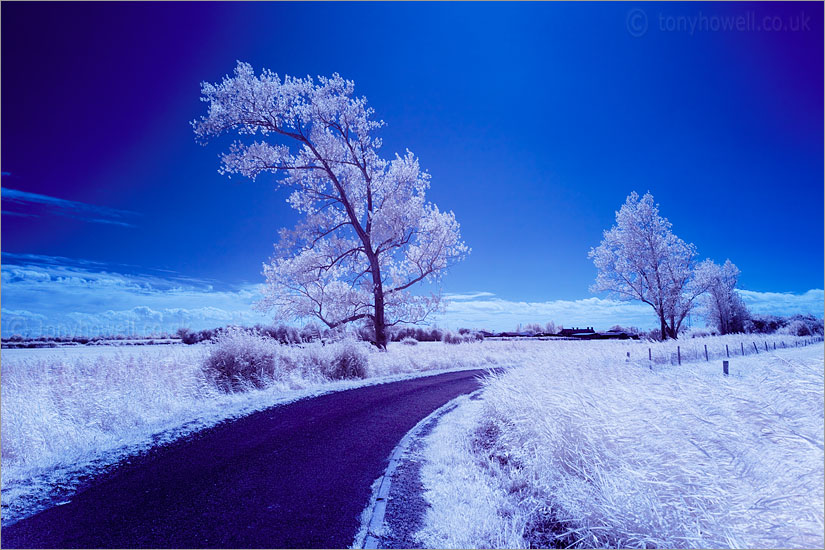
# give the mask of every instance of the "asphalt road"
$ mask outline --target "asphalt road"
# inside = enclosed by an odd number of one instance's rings
[[[360,514],[369,502],[372,482],[383,474],[389,454],[402,437],[423,418],[449,400],[478,388],[481,370],[450,373],[332,393],[263,411],[220,425],[158,449],[125,464],[75,495],[69,503],[51,508],[2,529],[0,543],[5,548],[344,548],[351,544],[360,525]]]

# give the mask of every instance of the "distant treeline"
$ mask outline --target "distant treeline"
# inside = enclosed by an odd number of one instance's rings
[[[388,334],[390,340],[396,342],[413,340],[417,342],[434,342],[443,341],[447,343],[457,343],[480,340],[484,337],[481,332],[463,328],[453,331],[437,328],[405,326],[407,327],[393,327]],[[283,324],[271,326],[255,325],[247,330],[266,336],[286,345],[307,343],[319,340],[326,340],[337,339],[342,333],[327,329],[322,329],[313,323],[300,328]],[[221,327],[196,331],[184,328],[177,330],[176,337],[186,344],[195,344],[200,342],[211,341],[228,329],[238,327]],[[365,326],[350,333],[354,337],[360,340],[371,342],[374,338],[371,330]]]
[[[236,330],[240,328],[266,336],[287,346],[322,340],[336,340],[344,336],[341,332],[324,329],[313,323],[300,327],[282,325],[243,327],[229,326],[199,330],[180,328],[174,335],[163,333],[145,337],[124,335],[112,335],[88,337],[78,336],[55,336],[32,338],[15,335],[2,338],[2,348],[41,348],[86,345],[148,345],[177,343],[192,344],[211,341],[229,329]],[[516,332],[499,332],[483,331],[461,328],[455,331],[432,327],[403,326],[390,328],[388,336],[390,341],[411,344],[421,342],[443,342],[453,344],[482,340],[487,337],[530,336],[559,336],[564,328],[551,322],[545,325],[529,324],[518,328]],[[810,315],[797,314],[792,316],[753,315],[744,322],[741,332],[752,334],[787,334],[797,336],[824,335],[823,319]],[[633,338],[659,340],[661,335],[657,329],[647,331],[634,327],[615,325],[607,332],[625,334]],[[367,326],[352,330],[346,334],[360,340],[371,342],[375,337]],[[681,333],[687,337],[714,335],[719,332],[713,328],[685,329]]]

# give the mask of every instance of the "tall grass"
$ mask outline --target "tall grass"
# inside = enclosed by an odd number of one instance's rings
[[[703,342],[699,361],[679,366],[626,362],[626,351],[646,351],[647,344],[557,342],[555,346],[524,352],[525,365],[489,379],[475,422],[448,443],[431,440],[433,462],[421,474],[439,487],[430,489],[431,512],[422,537],[434,546],[486,547],[497,536],[512,546],[537,547],[823,547],[823,533],[823,428],[823,346],[749,355],[732,360],[732,376],[723,377],[719,362],[705,363]],[[491,495],[497,511],[495,517],[464,517],[468,523],[483,522],[489,527],[480,540],[456,531],[457,492]],[[453,452],[448,464],[451,470],[471,467],[477,480],[473,486],[466,475],[455,481],[439,472],[446,470],[442,457]],[[652,344],[663,357],[677,344]],[[710,339],[707,344],[731,343],[732,339]],[[463,514],[472,514],[473,507],[464,507]]]
[[[512,346],[451,346],[429,341],[413,347],[392,342],[387,353],[377,352],[366,344],[357,342],[311,343],[288,347],[249,331],[226,332],[212,344],[149,346],[135,348],[81,347],[57,349],[2,350],[2,394],[0,398],[3,525],[18,519],[75,489],[79,480],[131,454],[229,418],[309,394],[406,377],[437,370],[483,367],[508,361]]]

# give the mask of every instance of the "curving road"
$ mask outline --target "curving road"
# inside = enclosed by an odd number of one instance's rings
[[[455,397],[476,390],[483,370],[456,372],[338,392],[269,409],[220,425],[158,449],[119,468],[75,495],[70,503],[51,508],[2,529],[0,543],[5,548],[343,548],[351,544],[360,524],[360,514],[369,502],[372,482],[384,472],[389,454],[404,434],[431,412]]]

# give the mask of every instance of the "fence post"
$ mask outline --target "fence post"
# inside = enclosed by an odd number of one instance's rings
[[[729,361],[727,360],[723,360],[723,372],[724,376],[728,376],[729,374]]]
[[[626,355],[626,362],[629,362],[630,360],[630,352],[628,351]]]
[[[743,357],[744,355],[744,346],[743,342],[740,342],[741,349],[741,353]]]
[[[756,345],[754,341],[753,344],[755,351],[758,355],[758,352],[759,354],[758,349]]]
[[[766,340],[765,343],[765,351],[768,351],[768,344]]]
[[[773,349],[775,350],[777,349],[776,344],[776,342],[774,342],[773,345]]]
[[[706,360],[707,361],[709,361],[708,354],[707,344],[704,345],[704,349]]]
[[[680,346],[677,346],[677,356],[678,364],[680,367],[681,363],[681,359]]]
[[[729,358],[730,356],[728,344],[726,344],[726,357],[728,357]]]
[[[649,350],[649,361],[652,362],[652,352],[650,347]]]

